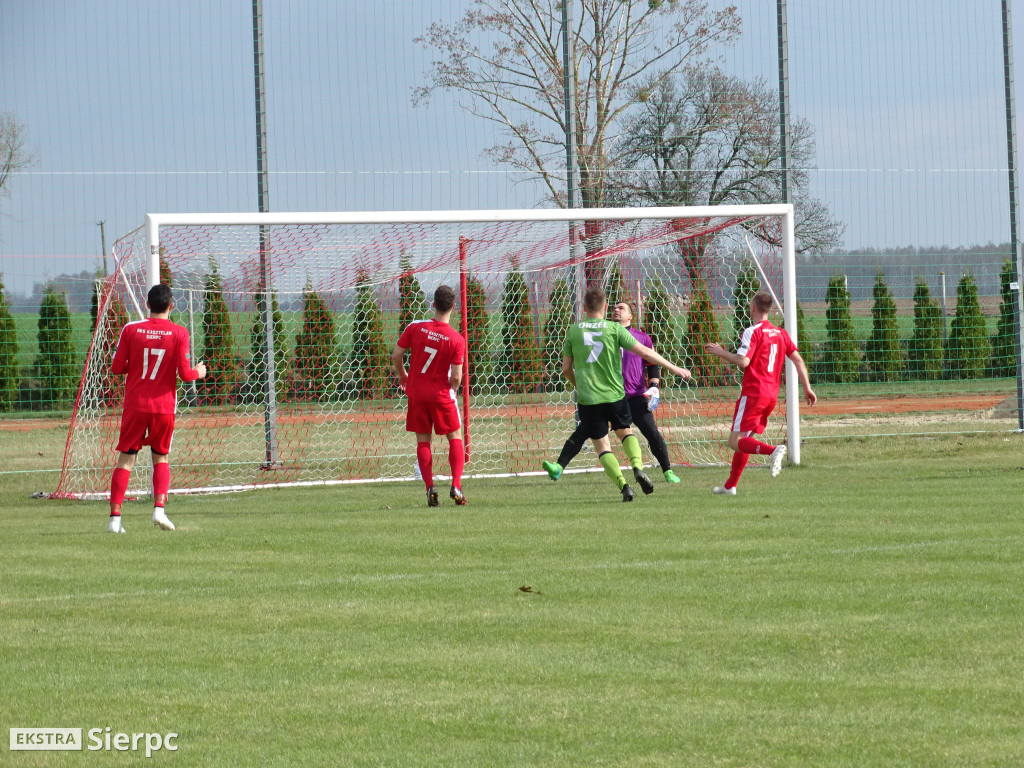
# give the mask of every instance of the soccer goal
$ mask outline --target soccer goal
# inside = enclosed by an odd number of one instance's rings
[[[430,315],[429,299],[438,284],[452,285],[459,298],[451,324],[468,338],[468,358],[459,398],[466,429],[467,476],[538,474],[543,458],[553,458],[574,426],[574,396],[560,375],[561,348],[567,327],[581,316],[581,297],[588,285],[603,285],[611,302],[632,302],[635,326],[647,332],[660,352],[694,372],[690,384],[666,376],[656,417],[676,466],[717,464],[728,461],[727,435],[738,388],[738,373],[703,351],[710,340],[733,348],[748,320],[749,297],[767,280],[784,312],[784,327],[797,336],[792,205],[365,213],[154,214],[114,245],[116,269],[103,286],[96,327],[72,418],[57,496],[104,497],[114,460],[124,382],[108,370],[122,324],[144,315],[146,290],[160,280],[172,284],[176,303],[171,318],[190,330],[193,360],[207,363],[208,379],[181,386],[173,455],[172,492],[214,492],[272,485],[341,483],[412,478],[415,462],[413,441],[404,430],[405,400],[390,369],[390,353],[404,324]],[[788,440],[790,458],[799,462],[798,380],[787,366],[785,399],[770,427],[770,440]],[[150,482],[145,472],[135,472],[131,493],[146,494]],[[595,457],[585,451],[573,468],[592,468]]]

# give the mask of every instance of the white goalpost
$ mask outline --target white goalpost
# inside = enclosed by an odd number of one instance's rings
[[[467,372],[459,399],[467,428],[468,476],[535,474],[571,431],[574,405],[557,366],[566,327],[576,320],[584,287],[601,284],[612,299],[628,297],[636,301],[636,326],[650,333],[661,353],[695,372],[693,384],[667,381],[657,416],[675,465],[706,465],[726,462],[728,425],[738,392],[736,372],[705,358],[702,344],[713,339],[729,346],[747,309],[740,294],[754,279],[777,294],[787,330],[797,341],[793,207],[787,204],[749,206],[467,211],[149,214],[144,225],[115,243],[116,270],[104,287],[97,325],[70,430],[58,496],[103,496],[111,467],[122,383],[109,375],[109,359],[128,310],[144,306],[148,287],[169,279],[175,294],[175,320],[191,331],[195,359],[203,358],[212,371],[207,381],[180,390],[173,490],[199,492],[279,485],[408,479],[413,462],[404,424],[404,399],[390,376],[388,356],[403,323],[424,316],[429,295],[442,282],[453,286],[459,298],[452,323],[468,338]],[[770,428],[775,439],[787,441],[791,460],[799,462],[799,385],[791,363],[786,368],[786,411]],[[140,493],[148,486],[144,473],[136,473]]]

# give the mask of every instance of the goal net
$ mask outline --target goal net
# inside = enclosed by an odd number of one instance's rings
[[[430,298],[439,284],[452,285],[458,297],[451,324],[467,338],[467,362],[458,399],[466,427],[467,477],[538,473],[542,459],[554,459],[574,426],[574,394],[560,375],[561,350],[567,327],[581,317],[581,297],[587,285],[603,285],[610,302],[631,301],[636,327],[649,333],[658,352],[693,371],[692,383],[665,375],[656,418],[675,466],[718,464],[730,458],[726,441],[737,392],[738,373],[704,351],[704,344],[716,340],[732,350],[748,320],[749,298],[766,280],[785,309],[785,325],[795,336],[792,206],[333,214],[185,214],[148,216],[146,225],[116,241],[116,269],[103,286],[95,331],[69,431],[58,496],[105,497],[115,458],[124,382],[108,370],[123,323],[143,317],[148,287],[160,280],[171,283],[176,303],[171,318],[190,330],[192,359],[208,365],[207,379],[179,386],[178,414],[172,453],[172,492],[211,492],[283,484],[316,484],[412,478],[415,467],[414,440],[404,431],[405,399],[390,368],[390,354],[405,323],[431,316]],[[795,376],[789,371],[786,400],[770,426],[770,440],[789,440],[792,459],[799,461]],[[149,494],[148,460],[135,471],[129,493]],[[582,471],[598,466],[589,448],[571,466]]]

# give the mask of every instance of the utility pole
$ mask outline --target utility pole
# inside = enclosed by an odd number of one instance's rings
[[[563,79],[565,122],[567,189],[567,207],[571,209],[580,207],[578,190],[579,174],[576,140],[577,109],[575,97],[576,78],[572,10],[573,0],[562,0],[562,25]],[[575,302],[575,315],[577,320],[583,319],[582,299],[585,288],[585,266],[575,262],[579,249],[578,222],[569,222],[569,244],[570,256],[575,264],[576,277]]]
[[[276,428],[276,362],[274,338],[273,299],[272,276],[270,261],[270,234],[268,225],[261,225],[259,229],[260,271],[260,289],[257,296],[257,309],[261,313],[264,332],[264,363],[261,369],[262,387],[264,399],[265,454],[264,467],[269,469],[280,466]],[[266,115],[266,99],[264,79],[262,0],[253,0],[252,5],[255,94],[258,201],[259,212],[266,214],[269,210]]]
[[[1006,131],[1007,136],[1010,228],[1012,269],[1010,285],[1014,318],[1014,336],[1016,344],[1017,409],[1018,431],[1024,431],[1024,318],[1021,297],[1021,282],[1024,277],[1024,262],[1018,228],[1020,223],[1020,191],[1017,173],[1016,126],[1013,62],[1012,28],[1010,10],[1010,0],[1002,0],[1002,22]]]
[[[103,271],[104,278],[109,275],[107,260],[107,252],[105,234],[105,220],[101,220],[95,223],[100,227],[101,243],[101,248]]]

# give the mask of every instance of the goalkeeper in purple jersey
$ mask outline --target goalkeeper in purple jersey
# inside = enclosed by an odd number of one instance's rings
[[[679,484],[680,480],[673,471],[666,444],[654,420],[653,413],[659,402],[660,366],[648,364],[637,355],[627,350],[622,350],[622,374],[624,387],[633,422],[645,437],[654,456],[658,462],[667,482]],[[552,480],[557,480],[572,459],[582,450],[588,437],[582,423],[566,441],[556,463],[544,461],[543,465]],[[612,307],[612,319],[625,327],[638,342],[653,349],[653,343],[649,335],[631,326],[633,317],[631,305],[621,300]]]

